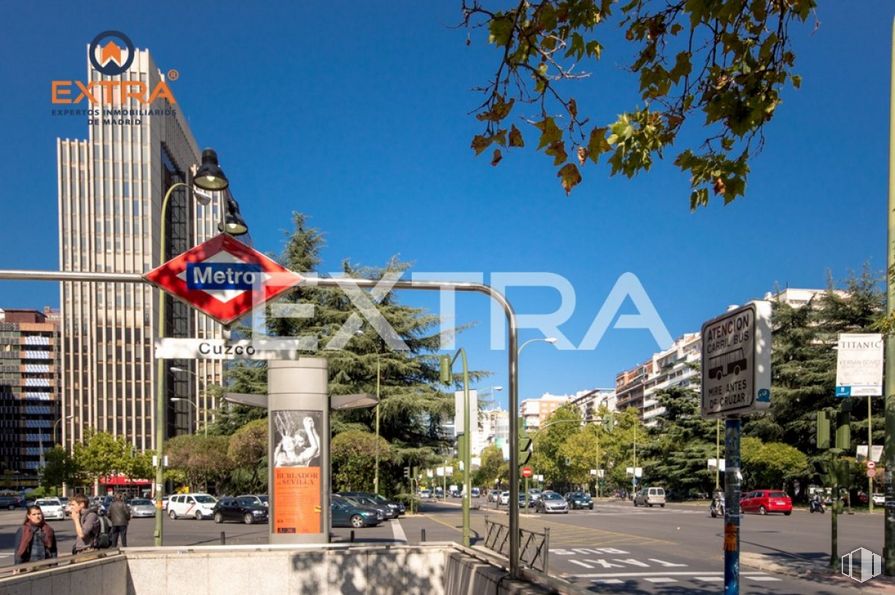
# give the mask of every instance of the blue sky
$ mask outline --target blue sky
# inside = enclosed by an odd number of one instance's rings
[[[724,208],[719,202],[692,214],[688,208],[688,181],[668,160],[636,179],[609,178],[607,168],[587,168],[584,182],[566,198],[547,159],[531,151],[511,154],[495,169],[468,148],[478,124],[468,114],[481,100],[471,89],[486,82],[498,56],[479,36],[467,48],[464,30],[451,28],[459,21],[458,2],[272,2],[264,6],[219,2],[123,7],[121,3],[23,3],[5,6],[0,68],[5,91],[0,117],[6,151],[0,163],[0,218],[5,239],[0,268],[58,269],[55,139],[86,137],[86,124],[78,118],[52,118],[49,97],[51,79],[84,79],[86,45],[100,30],[119,29],[152,53],[161,70],[177,69],[182,76],[171,85],[200,145],[216,147],[259,250],[279,251],[297,209],[326,234],[323,271],[337,271],[342,260],[377,266],[396,254],[422,272],[513,272],[550,272],[568,278],[576,293],[575,313],[560,329],[578,345],[619,276],[628,271],[638,276],[672,336],[692,331],[731,304],[758,297],[774,287],[823,287],[829,271],[838,280],[867,263],[878,272],[885,267],[887,136],[892,4],[880,2],[821,2],[816,31],[813,19],[793,35],[802,90],[787,89],[752,171],[746,197]],[[527,347],[521,362],[520,397],[613,385],[616,372],[642,361],[657,349],[650,333],[640,330],[610,330],[594,351],[561,351],[544,344]],[[572,89],[581,111],[607,122],[636,103],[635,81],[620,71],[631,52],[616,43],[605,48],[598,78]],[[458,321],[479,323],[461,338],[473,368],[494,371],[493,384],[506,385],[506,354],[488,347],[489,308],[483,297],[459,296]],[[59,303],[56,285],[4,283],[0,289],[0,306],[38,308]],[[560,306],[557,292],[546,288],[514,288],[508,293],[519,314],[548,313]],[[436,309],[436,296],[403,294],[406,302]],[[539,336],[534,330],[522,330],[521,340]]]

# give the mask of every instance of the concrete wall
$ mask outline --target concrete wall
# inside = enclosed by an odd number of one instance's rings
[[[493,559],[451,543],[434,543],[418,546],[333,544],[329,545],[282,545],[143,548],[128,548],[122,554],[0,579],[0,595],[179,595],[265,595],[269,593],[309,595],[345,594],[350,595],[467,595],[542,594],[568,591],[563,588],[548,589],[523,581],[508,581],[506,571]]]

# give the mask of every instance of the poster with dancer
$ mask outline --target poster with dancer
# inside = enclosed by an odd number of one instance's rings
[[[270,412],[274,437],[271,443],[275,445],[270,459],[273,467],[274,533],[314,534],[323,532],[321,508],[322,497],[321,488],[321,469],[320,465],[321,447],[319,432],[322,425],[322,412],[313,410],[282,410]]]

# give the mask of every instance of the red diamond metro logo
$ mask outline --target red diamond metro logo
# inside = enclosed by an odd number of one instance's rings
[[[230,323],[300,282],[302,278],[297,273],[291,272],[263,254],[226,234],[221,234],[183,253],[143,276],[147,281],[178,298],[225,325]]]

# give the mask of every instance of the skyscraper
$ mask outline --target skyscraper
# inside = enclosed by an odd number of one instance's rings
[[[134,58],[127,71],[113,76],[99,72],[88,48],[88,87],[93,95],[82,102],[90,109],[87,140],[57,140],[60,266],[63,271],[145,273],[168,259],[217,234],[216,225],[220,216],[220,202],[216,196],[208,205],[199,204],[183,185],[172,192],[166,212],[164,254],[161,248],[161,203],[166,192],[174,183],[190,181],[191,167],[199,161],[200,151],[173,93],[156,95],[147,92],[167,83],[147,50],[131,49]],[[61,337],[62,441],[69,449],[93,430],[124,437],[139,450],[155,449],[156,370],[153,357],[153,339],[159,336],[158,292],[146,284],[61,282]],[[166,364],[167,436],[186,433],[209,422],[215,402],[206,389],[207,384],[220,383],[221,363],[209,360],[169,360]],[[221,325],[166,296],[164,336],[208,338],[221,337]],[[142,88],[147,90],[143,98],[129,90]],[[172,366],[189,372],[171,371]]]

